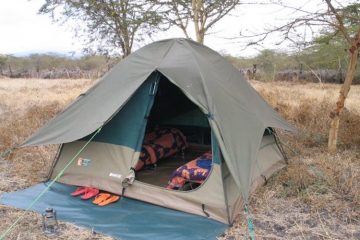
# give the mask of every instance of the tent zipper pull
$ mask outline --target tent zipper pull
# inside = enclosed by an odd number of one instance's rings
[[[202,204],[202,209],[203,213],[207,216],[205,217],[208,217],[209,219],[210,215],[209,213],[205,211],[205,204]]]

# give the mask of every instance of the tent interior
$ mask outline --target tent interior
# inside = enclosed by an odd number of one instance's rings
[[[142,169],[137,171],[136,176],[136,180],[146,183],[162,187],[167,186],[169,178],[176,169],[193,160],[205,153],[211,151],[211,129],[206,115],[190,100],[186,96],[180,89],[168,80],[165,76],[161,75],[159,80],[158,87],[150,113],[147,120],[146,133],[151,133],[154,129],[163,128],[171,128],[179,130],[185,136],[187,144],[186,148],[178,151],[172,155],[159,160],[155,164],[145,165]],[[199,186],[199,182],[188,181],[181,190],[192,190]]]

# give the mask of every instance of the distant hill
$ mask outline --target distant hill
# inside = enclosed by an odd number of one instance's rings
[[[7,54],[2,54],[5,55],[10,55],[16,57],[28,57],[32,55],[47,55],[60,57],[73,58],[80,58],[84,56],[84,54],[83,53],[75,52],[66,52],[48,51],[25,51],[23,52],[19,52]]]

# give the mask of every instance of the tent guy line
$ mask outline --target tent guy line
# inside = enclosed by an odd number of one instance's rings
[[[51,187],[63,174],[66,170],[74,161],[88,145],[101,130],[101,126],[84,145],[71,160],[69,160],[67,164],[65,166],[58,174],[48,185],[30,204],[24,211],[14,222],[11,226],[4,231],[0,237],[0,240],[3,240],[7,235],[11,233],[19,222],[23,219],[26,214],[39,200]]]

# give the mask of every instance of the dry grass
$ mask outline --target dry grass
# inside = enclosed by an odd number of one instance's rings
[[[93,81],[86,79],[73,80],[69,79],[46,80],[40,79],[0,79],[0,114],[4,116],[16,112],[24,111],[33,106],[41,106],[45,104],[54,103],[62,107],[66,105],[83,91]]]
[[[0,141],[0,152],[23,141],[46,122],[53,117],[82,92],[86,90],[92,83],[93,81],[85,79],[81,80],[50,80],[28,79],[17,80],[9,79],[0,79],[0,130],[1,134]],[[24,188],[44,180],[47,175],[50,165],[58,146],[42,146],[29,148],[19,149],[8,156],[6,160],[0,159],[0,192],[6,192]],[[41,217],[35,213],[28,213],[18,226],[9,237],[9,239],[48,239],[41,233]],[[111,238],[96,234],[87,229],[80,228],[70,224],[61,223],[61,234],[57,239],[71,239],[76,237],[78,239],[111,239]],[[22,211],[0,206],[0,231],[1,233],[15,221],[22,213]]]
[[[27,212],[22,221],[15,230],[9,234],[7,239],[26,240],[46,240],[50,238],[45,236],[44,236],[41,229],[42,221],[39,215],[32,212]],[[69,239],[86,240],[111,240],[111,237],[107,237],[87,229],[80,227],[76,226],[72,224],[60,222],[59,225],[60,229],[59,234],[55,239],[63,239],[65,240]],[[14,219],[18,217],[23,214],[23,211],[5,207],[0,206],[1,220],[2,220],[1,225],[5,226],[9,226],[13,223]],[[1,227],[1,231],[4,231],[3,227]]]
[[[300,129],[300,141],[306,141],[311,146],[323,143],[327,141],[327,137],[330,121],[329,114],[334,108],[340,89],[340,85],[307,83],[308,84],[294,84],[287,82],[279,82],[269,83],[253,82],[253,86],[257,89],[264,98],[288,120]],[[347,145],[360,144],[360,134],[354,134],[360,132],[360,86],[353,86],[346,101],[345,108],[342,115],[340,124],[339,135],[340,146]]]
[[[251,215],[255,226],[257,239],[360,239],[360,106],[360,86],[353,86],[346,104],[346,109],[342,117],[339,135],[339,152],[334,155],[329,154],[326,149],[329,124],[329,113],[335,104],[340,87],[336,85],[302,84],[294,84],[281,82],[269,83],[253,82],[252,84],[268,102],[299,129],[299,134],[294,136],[281,132],[281,138],[286,146],[285,150],[290,157],[288,167],[282,170],[270,179],[267,185],[258,189],[251,197],[250,202]],[[240,216],[235,226],[228,233],[226,239],[244,239],[247,235],[247,228],[244,216]]]
[[[267,101],[287,119],[299,128],[300,134],[295,136],[280,132],[289,156],[289,165],[271,178],[266,186],[260,188],[251,196],[250,203],[251,216],[254,222],[257,239],[360,239],[360,151],[360,86],[353,86],[341,122],[339,152],[335,155],[329,155],[326,150],[327,133],[329,125],[329,111],[334,105],[339,89],[338,85],[300,84],[275,82],[271,83],[252,82],[254,86]],[[92,84],[91,80],[46,80],[28,79],[24,80],[0,79],[0,151],[21,142],[49,119],[64,108],[67,104]],[[45,146],[18,150],[9,156],[7,160],[0,160],[0,192],[24,188],[40,181],[46,176],[48,168],[58,146]],[[44,239],[40,230],[40,216],[34,213],[29,213],[9,239]],[[59,239],[112,239],[72,225],[62,223],[62,234]],[[240,216],[234,225],[222,239],[243,239],[247,236],[245,216]],[[0,207],[0,232],[4,231],[22,212],[9,208]]]

